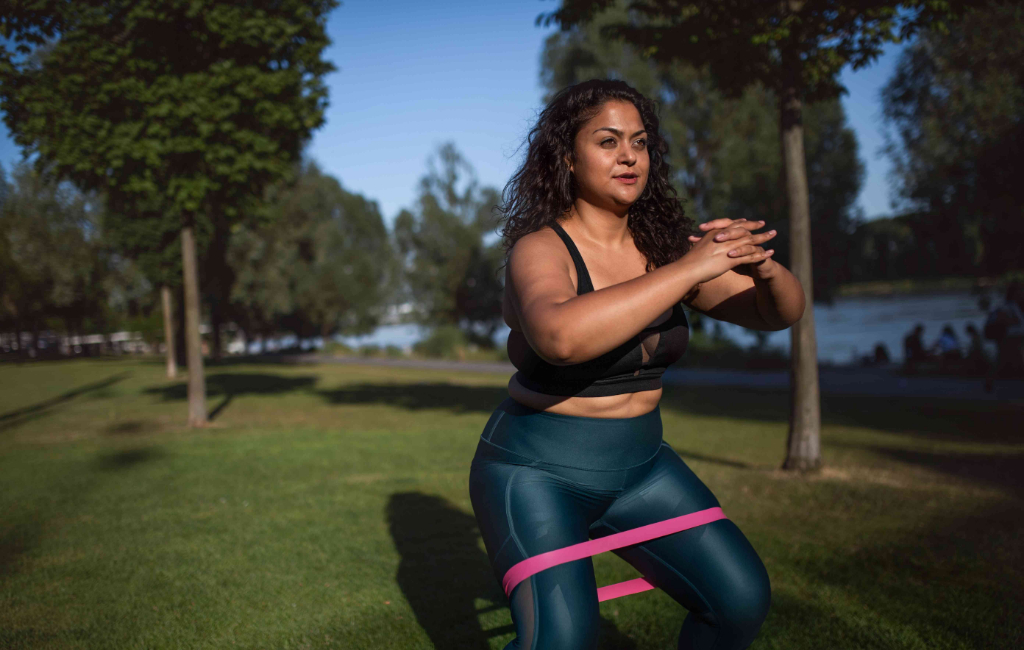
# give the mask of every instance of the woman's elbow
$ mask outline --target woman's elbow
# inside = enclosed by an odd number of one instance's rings
[[[802,288],[798,283],[798,288],[792,306],[785,313],[781,314],[784,325],[780,329],[786,329],[796,324],[803,316],[806,306],[806,300]]]
[[[560,366],[569,365],[577,362],[574,357],[575,351],[572,342],[561,336],[555,336],[548,347],[548,354],[550,357],[549,363]]]
[[[531,345],[539,357],[551,365],[562,366],[573,364],[574,347],[568,338],[556,332],[552,332],[538,336],[536,341]]]

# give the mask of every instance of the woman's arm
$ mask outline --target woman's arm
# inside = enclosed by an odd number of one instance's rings
[[[507,288],[525,339],[541,358],[555,365],[570,365],[596,358],[629,340],[692,290],[697,284],[718,276],[741,264],[754,262],[765,258],[763,251],[730,258],[728,252],[749,243],[761,243],[761,236],[748,234],[733,241],[715,242],[708,236],[680,259],[630,280],[578,296],[570,278],[572,262],[564,244],[552,230],[544,229],[525,236],[518,240],[509,255]]]
[[[701,285],[695,293],[688,297],[687,304],[694,309],[715,319],[733,323],[752,329],[768,331],[775,331],[787,328],[800,319],[805,308],[806,298],[802,286],[794,275],[770,257],[760,261],[739,266]],[[741,227],[733,226],[738,223],[724,218],[700,225],[701,230],[724,229],[718,236],[727,241],[741,237],[762,222],[747,222]],[[736,250],[741,254],[747,251],[748,245]]]

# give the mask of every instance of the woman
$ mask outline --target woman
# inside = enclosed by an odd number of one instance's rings
[[[507,259],[503,316],[510,327],[509,356],[519,370],[509,383],[509,397],[495,410],[484,429],[471,469],[469,494],[496,577],[506,585],[512,567],[541,554],[719,506],[717,499],[663,440],[659,407],[662,371],[683,353],[689,332],[680,302],[711,317],[762,330],[781,330],[798,320],[805,306],[802,286],[761,247],[776,233],[754,234],[764,223],[717,219],[694,229],[670,186],[654,105],[624,82],[593,80],[565,89],[544,109],[529,137],[526,159],[506,188],[504,206]],[[766,614],[771,596],[767,573],[751,545],[731,520],[723,519],[615,551],[689,611],[679,636],[679,648],[743,649],[752,642]],[[594,648],[599,626],[598,593],[590,557],[553,565],[522,580],[508,591],[517,638],[507,647],[526,650]]]

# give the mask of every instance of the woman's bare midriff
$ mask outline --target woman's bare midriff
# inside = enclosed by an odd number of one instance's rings
[[[642,415],[656,409],[663,392],[661,388],[645,391],[598,397],[573,397],[557,396],[539,393],[523,387],[513,375],[508,384],[509,395],[518,402],[535,409],[554,413],[577,416],[601,418],[627,418]]]

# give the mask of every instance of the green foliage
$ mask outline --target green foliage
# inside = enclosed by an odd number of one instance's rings
[[[444,358],[451,359],[464,357],[469,342],[464,332],[454,325],[442,325],[433,329],[426,338],[413,345],[413,352],[434,358]]]
[[[947,31],[929,30],[901,56],[895,73],[883,91],[884,115],[890,129],[888,151],[895,165],[895,183],[901,206],[908,213],[902,223],[921,250],[923,269],[932,275],[969,274],[999,275],[1024,266],[1024,185],[1020,181],[1020,161],[1024,153],[1024,9],[1019,3],[987,2],[966,13],[963,20]]]
[[[941,23],[959,2],[935,0],[886,1],[882,0],[790,0],[786,2],[765,2],[761,0],[703,0],[683,3],[676,0],[629,0],[627,13],[603,27],[602,34],[634,44],[643,55],[665,62],[684,61],[711,72],[719,88],[729,96],[740,96],[753,83],[778,91],[794,87],[804,101],[835,99],[845,91],[836,76],[847,64],[856,69],[874,61],[886,43],[901,41],[923,25]],[[561,8],[537,20],[558,23],[563,29],[592,21],[597,14],[615,4],[618,0],[563,0]]]
[[[274,187],[268,192],[267,219],[255,219],[250,223],[237,225],[226,254],[236,280],[231,292],[232,314],[240,325],[252,332],[269,332],[278,329],[289,329],[301,335],[316,333],[324,336],[337,332],[348,335],[366,334],[378,326],[391,293],[397,271],[387,231],[376,203],[344,190],[336,179],[322,173],[314,163],[306,161],[293,182]]]
[[[378,356],[382,350],[381,346],[378,344],[362,344],[358,349],[359,355],[365,357],[371,357]]]
[[[789,356],[785,351],[765,345],[763,339],[746,349],[724,337],[702,332],[692,332],[686,353],[676,365],[680,367],[749,370],[779,370],[789,367]],[[765,333],[755,331],[749,331],[758,338]]]
[[[322,124],[327,90],[321,78],[334,68],[319,56],[329,42],[324,29],[327,12],[336,5],[335,0],[283,0],[237,3],[212,0],[162,0],[94,2],[16,2],[3,24],[5,35],[18,43],[20,57],[4,50],[0,59],[0,105],[15,141],[31,156],[82,187],[107,192],[112,209],[123,213],[155,212],[165,219],[236,219],[268,183],[288,174],[311,130]]]
[[[345,343],[333,340],[330,340],[325,342],[324,346],[321,351],[324,354],[339,356],[348,356],[354,353],[354,349]]]
[[[58,319],[69,329],[78,329],[87,318],[99,329],[107,329],[111,316],[106,299],[120,287],[115,271],[122,271],[122,279],[130,270],[114,268],[119,263],[104,246],[99,231],[99,203],[71,186],[48,180],[23,163],[15,168],[11,184],[5,187],[6,199],[0,209],[0,291],[0,326],[38,329],[46,319]]]
[[[503,277],[498,270],[504,256],[499,242],[486,246],[483,237],[494,232],[498,223],[492,213],[499,200],[496,189],[479,187],[471,167],[452,143],[441,146],[429,165],[429,172],[421,179],[419,197],[415,211],[403,210],[396,219],[394,227],[395,237],[405,265],[405,283],[419,322],[432,325],[457,325],[480,346],[493,347],[491,339],[500,326]]]
[[[719,217],[761,219],[781,233],[772,242],[779,262],[789,265],[789,225],[778,138],[779,113],[776,94],[760,85],[751,86],[734,100],[722,95],[710,75],[684,63],[667,64],[638,56],[636,48],[620,41],[607,41],[602,35],[603,28],[626,15],[621,4],[594,16],[593,21],[550,36],[543,51],[541,77],[549,97],[566,85],[592,78],[617,78],[626,81],[648,96],[658,99],[663,133],[669,143],[674,182],[682,195],[690,198],[688,207],[700,221]],[[811,105],[805,111],[805,142],[811,210],[814,226],[812,234],[815,297],[827,300],[837,286],[848,279],[847,240],[855,225],[854,204],[863,180],[863,166],[858,157],[857,142],[839,102],[834,100]]]
[[[329,41],[325,30],[326,16],[337,0],[258,0],[240,3],[217,0],[121,0],[107,1],[13,0],[0,17],[0,106],[14,139],[28,156],[35,156],[38,168],[104,195],[109,215],[104,226],[112,244],[135,260],[153,284],[180,285],[182,257],[177,235],[190,226],[206,270],[217,281],[209,285],[218,308],[226,298],[224,254],[230,225],[259,209],[264,187],[290,174],[312,130],[322,124],[327,95],[323,77],[335,68],[320,58]],[[214,309],[215,327],[221,310]]]

